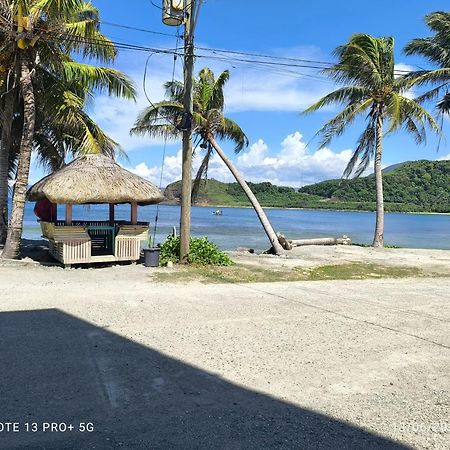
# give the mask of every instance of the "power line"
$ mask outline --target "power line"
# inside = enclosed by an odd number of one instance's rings
[[[177,37],[176,35],[167,33],[150,30],[149,29],[139,28],[131,26],[104,21],[101,21],[100,23],[108,26],[130,30],[137,31],[150,34],[159,35],[175,38]]]
[[[313,60],[301,58],[287,57],[275,55],[271,55],[260,53],[248,52],[233,50],[212,48],[197,46],[197,49],[213,53],[231,54],[234,55],[246,56],[262,58],[269,58],[273,60],[291,61],[293,62],[313,64],[318,65],[333,66],[335,63],[328,61]],[[151,30],[143,28],[134,27],[132,26],[103,21],[102,22],[103,24],[120,28],[153,34],[171,37],[176,37],[176,35]],[[406,74],[412,72],[410,71],[402,69],[395,69],[395,72]],[[316,66],[311,68],[317,68]]]
[[[223,56],[215,54],[211,55],[205,54],[196,54],[195,57],[200,58],[220,61],[232,64],[252,64],[254,70],[259,66],[274,73],[281,73],[285,75],[295,76],[312,79],[318,81],[326,82],[332,81],[325,77],[297,71],[294,69],[301,69],[322,70],[334,66],[332,62],[309,60],[299,58],[281,57],[256,53],[244,52],[231,50],[211,49],[204,47],[198,47],[198,49],[204,52],[217,53],[222,53]],[[149,53],[168,54],[177,56],[181,56],[178,49],[160,48],[153,47],[112,40],[105,41],[101,39],[89,38],[82,38],[68,34],[46,29],[41,30],[54,35],[62,41],[76,41],[87,44],[93,44],[119,50]],[[394,69],[394,75],[404,75],[412,72],[399,69]],[[152,30],[142,29],[119,24],[114,24],[129,29],[143,30],[147,32],[153,32]],[[253,59],[236,56],[251,55]],[[167,35],[173,37],[178,37],[175,35]]]
[[[74,37],[69,35],[63,36],[59,32],[55,34],[62,40],[76,40],[84,43],[104,46],[121,50],[151,53],[169,54],[174,55],[181,56],[177,49],[160,48],[145,46],[110,40],[109,43],[99,39]],[[268,61],[257,59],[240,58],[232,56],[205,55],[197,53],[194,57],[231,63],[257,64],[263,67],[289,68],[293,69],[297,68],[302,69],[323,70],[325,67],[314,64],[309,64],[309,60],[304,60],[305,64],[287,63],[272,61]],[[395,69],[394,74],[399,75],[411,73],[405,70]],[[314,75],[302,73],[297,74],[300,76],[312,77]],[[330,64],[325,62],[318,62],[318,64]],[[304,61],[302,60],[291,58],[295,61]],[[230,51],[231,55],[236,52]],[[291,71],[295,76],[296,73]]]
[[[301,58],[287,57],[275,55],[270,55],[261,53],[247,52],[234,50],[220,49],[196,46],[197,49],[213,53],[221,53],[227,55],[237,55],[255,57],[275,60],[296,62],[300,63],[320,65],[326,67],[308,66],[310,68],[319,69],[328,68],[325,66],[333,66],[335,63],[328,61],[313,60]],[[105,21],[101,21],[100,23],[110,26],[157,35],[160,35],[170,37],[177,37],[176,35],[167,33],[160,32],[144,28],[137,27]],[[395,69],[395,74],[406,74],[411,73],[411,71],[400,69]],[[136,50],[147,50],[147,48],[143,46],[136,46]],[[155,4],[155,7],[161,8]],[[251,63],[255,61],[247,61]]]

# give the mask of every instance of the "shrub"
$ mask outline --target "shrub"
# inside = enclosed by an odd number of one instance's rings
[[[202,238],[190,238],[190,251],[188,257],[188,261],[191,263],[226,266],[231,264],[231,261],[228,255],[218,249],[216,245],[209,241],[207,237]],[[170,261],[175,263],[179,261],[180,243],[180,238],[169,236],[163,244],[160,244],[160,264],[165,265]]]

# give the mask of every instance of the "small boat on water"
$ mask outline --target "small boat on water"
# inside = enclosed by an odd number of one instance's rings
[[[222,210],[218,209],[212,212],[214,213],[211,214],[219,216],[223,215],[223,214]]]

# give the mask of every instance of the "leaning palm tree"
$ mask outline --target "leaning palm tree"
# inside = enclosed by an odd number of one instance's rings
[[[192,119],[192,129],[200,145],[205,151],[205,155],[202,161],[194,183],[194,191],[196,190],[202,177],[206,177],[210,159],[215,151],[226,165],[249,199],[270,241],[273,250],[277,255],[283,252],[277,236],[264,211],[243,177],[230,159],[226,155],[218,143],[216,137],[229,140],[235,143],[235,153],[239,152],[248,145],[248,138],[238,124],[224,116],[224,86],[229,78],[229,71],[224,71],[216,79],[214,73],[208,68],[204,68],[199,72],[198,76],[194,81],[194,111]],[[184,109],[182,104],[183,86],[179,81],[165,83],[166,95],[168,99],[157,103],[147,108],[141,112],[131,132],[132,134],[147,135],[172,139],[180,137],[182,128],[186,126],[186,117],[183,113]]]
[[[366,125],[358,141],[357,146],[344,172],[344,176],[348,177],[353,173],[357,176],[361,176],[373,158],[376,189],[376,223],[373,243],[373,247],[382,247],[384,243],[384,213],[382,167],[383,141],[384,135],[403,128],[414,137],[417,143],[423,143],[426,138],[425,127],[429,126],[432,130],[439,132],[439,128],[432,116],[416,101],[404,95],[411,86],[411,80],[401,77],[396,77],[394,66],[394,40],[390,37],[376,38],[366,34],[357,34],[352,36],[347,44],[337,47],[334,53],[338,59],[337,63],[324,70],[335,82],[344,86],[329,94],[307,109],[303,113],[311,113],[331,104],[341,104],[345,107],[323,126],[317,134],[322,136],[320,147],[328,145],[333,138],[341,135],[356,118],[361,116],[366,120]]]
[[[62,83],[72,83],[72,87],[66,90],[83,101],[91,93],[97,89],[107,89],[108,93],[134,99],[135,93],[131,82],[119,72],[109,68],[100,68],[73,61],[69,55],[73,52],[88,58],[106,62],[113,62],[116,52],[113,44],[100,33],[98,12],[90,3],[79,0],[0,0],[1,17],[0,22],[1,43],[0,48],[0,60],[3,72],[13,79],[23,125],[21,133],[13,198],[13,206],[3,258],[17,258],[19,254],[20,239],[22,231],[24,208],[29,171],[31,154],[35,141],[36,122],[37,118],[36,112],[46,94],[39,83],[39,72],[45,71],[56,76]],[[85,144],[93,143],[92,129],[86,123],[84,127]],[[78,126],[73,122],[74,116],[66,116],[66,124],[70,126]],[[66,105],[74,99],[69,94],[66,98]],[[4,163],[7,159],[2,155],[0,162]],[[1,166],[0,176],[6,171]],[[53,111],[47,110],[47,114],[54,115]]]
[[[418,86],[428,84],[433,84],[438,85],[417,99],[421,101],[429,100],[439,98],[437,106],[440,114],[450,114],[450,12],[444,12],[440,11],[431,13],[425,17],[426,24],[435,35],[429,37],[413,39],[405,48],[406,55],[422,55],[439,68],[432,70],[424,70],[412,72],[409,76],[414,81],[414,85]]]

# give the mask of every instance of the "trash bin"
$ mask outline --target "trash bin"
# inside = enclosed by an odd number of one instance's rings
[[[144,266],[147,267],[157,267],[159,266],[160,256],[160,248],[156,247],[154,248],[144,249]]]

